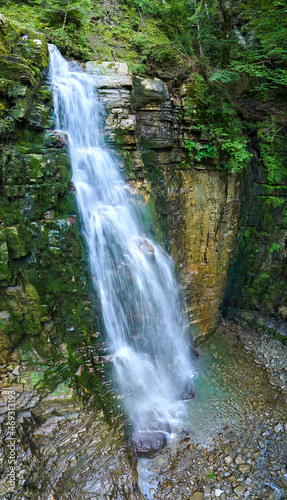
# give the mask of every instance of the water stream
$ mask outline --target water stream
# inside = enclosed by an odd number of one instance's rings
[[[175,420],[180,408],[180,394],[193,375],[188,344],[184,328],[185,320],[181,311],[178,287],[174,276],[172,260],[156,242],[144,237],[143,206],[131,200],[127,193],[127,186],[113,154],[104,143],[102,124],[103,108],[96,95],[95,82],[90,75],[68,64],[54,46],[50,46],[50,75],[53,89],[56,129],[66,131],[69,136],[69,146],[78,206],[81,215],[84,234],[89,253],[90,267],[94,287],[100,299],[104,323],[113,358],[116,382],[126,410],[134,428],[145,429],[152,422]]]

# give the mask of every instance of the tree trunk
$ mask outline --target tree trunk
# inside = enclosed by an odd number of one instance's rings
[[[219,6],[223,17],[224,39],[224,43],[222,51],[221,63],[222,67],[228,66],[230,61],[230,45],[232,30],[232,15],[231,2],[227,0],[219,0]]]
[[[200,55],[203,59],[204,58],[204,54],[201,41],[200,27],[198,13],[197,9],[197,5],[196,0],[194,0],[195,13],[196,17],[197,26],[198,34],[198,39]]]

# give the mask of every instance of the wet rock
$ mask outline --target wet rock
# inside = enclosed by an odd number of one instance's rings
[[[166,421],[159,421],[153,420],[155,421],[150,421],[140,426],[140,431],[145,432],[154,431],[158,431],[167,433],[171,433],[171,431],[170,424]]]
[[[144,253],[149,256],[152,256],[154,253],[154,249],[150,243],[145,239],[141,239],[139,243],[139,249]]]
[[[180,399],[182,400],[186,400],[193,399],[196,395],[196,391],[192,382],[189,378],[185,383],[182,390],[180,394]]]
[[[163,432],[155,431],[137,431],[133,433],[131,440],[133,448],[137,456],[140,457],[151,458],[162,449],[165,447],[167,442],[165,434]]]
[[[188,441],[190,439],[189,434],[189,432],[184,430],[183,429],[180,433],[180,441],[181,443],[184,442]]]

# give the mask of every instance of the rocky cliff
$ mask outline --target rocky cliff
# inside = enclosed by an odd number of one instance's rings
[[[224,300],[226,308],[252,310],[281,319],[286,317],[284,294],[285,224],[284,170],[274,180],[268,169],[268,147],[264,159],[259,158],[263,143],[252,141],[253,162],[244,175],[228,172],[222,169],[216,158],[200,158],[187,150],[185,140],[192,140],[199,152],[208,146],[208,142],[186,111],[186,98],[191,86],[183,85],[175,90],[159,79],[133,77],[125,63],[86,62],[86,70],[95,78],[100,100],[106,104],[105,131],[107,142],[116,148],[122,160],[122,166],[134,195],[140,192],[145,202],[149,202],[158,224],[149,219],[150,230],[164,242],[173,255],[186,300],[186,309],[194,338],[199,338],[214,330],[219,322],[221,305]],[[0,272],[2,361],[7,360],[12,348],[20,343],[34,345],[40,353],[68,338],[74,343],[73,337],[95,330],[85,251],[79,234],[80,230],[75,203],[65,134],[50,131],[53,127],[51,90],[44,81],[48,62],[46,42],[41,35],[13,25],[1,17],[1,66],[3,78],[1,82],[1,134],[2,147],[1,170],[1,224],[0,235],[1,255]],[[277,156],[285,151],[280,133]],[[272,283],[271,274],[277,278]]]
[[[88,278],[85,251],[79,235],[80,231],[71,180],[71,171],[66,134],[53,132],[52,101],[52,94],[47,81],[48,53],[47,44],[42,35],[10,23],[2,16],[0,20],[1,52],[0,66],[1,76],[0,102],[1,110],[0,130],[1,136],[0,185],[0,286],[0,331],[1,363],[7,361],[13,347],[19,345],[32,353],[34,347],[38,354],[48,355],[68,337],[77,337],[87,331],[91,332],[95,326],[88,291]]]
[[[184,146],[184,140],[192,138],[202,149],[206,143],[192,127],[192,123],[185,116],[186,86],[180,88],[180,95],[172,95],[165,83],[159,79],[133,78],[125,64],[121,63],[102,63],[88,62],[85,68],[93,75],[99,89],[99,98],[107,105],[109,112],[106,121],[106,138],[121,154],[126,175],[132,186],[154,205],[159,218],[162,231],[170,242],[170,248],[175,261],[186,300],[186,308],[194,338],[203,336],[215,329],[218,324],[220,315],[219,309],[224,297],[227,280],[227,273],[231,263],[236,243],[236,234],[241,202],[239,176],[218,170],[216,162],[210,160],[200,161],[189,157]]]

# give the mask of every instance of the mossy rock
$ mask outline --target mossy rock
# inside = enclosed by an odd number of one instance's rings
[[[15,56],[7,55],[9,56],[2,55],[0,58],[0,70],[1,76],[5,79],[13,80],[13,81],[31,85],[34,84],[34,79],[35,75],[39,70],[33,69],[28,65],[26,60],[20,56]]]

